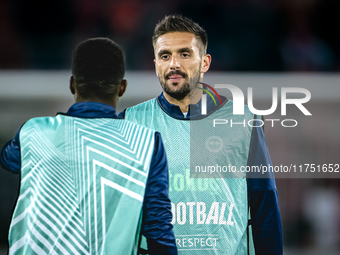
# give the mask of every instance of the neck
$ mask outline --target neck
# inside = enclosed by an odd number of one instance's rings
[[[116,108],[117,102],[116,100],[112,99],[113,100],[108,100],[97,98],[84,99],[79,97],[76,98],[76,103],[85,102],[91,102],[100,103],[112,106],[112,107]]]
[[[202,90],[195,88],[187,96],[182,99],[176,99],[172,97],[165,92],[163,92],[164,94],[165,99],[171,104],[179,106],[181,111],[184,113],[188,112],[189,106],[191,104],[197,104],[201,99],[202,94]]]

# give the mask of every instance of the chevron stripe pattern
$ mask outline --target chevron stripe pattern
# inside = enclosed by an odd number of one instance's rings
[[[114,119],[84,119],[58,115],[57,117],[37,118],[32,119],[23,126],[20,133],[20,139],[22,168],[20,193],[11,223],[9,236],[10,254],[113,254],[131,254],[135,252],[137,242],[134,238],[138,239],[142,205],[154,144],[154,131],[124,120]]]

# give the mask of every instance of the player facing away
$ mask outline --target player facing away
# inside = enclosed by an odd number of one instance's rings
[[[226,254],[230,255],[251,254],[271,255],[282,254],[282,238],[281,223],[276,186],[274,176],[270,175],[263,179],[245,178],[190,178],[190,165],[193,161],[192,144],[193,126],[200,128],[216,119],[238,118],[232,115],[233,109],[232,101],[222,97],[221,104],[215,105],[212,98],[207,97],[207,115],[202,115],[201,110],[202,82],[204,73],[208,71],[211,61],[211,56],[206,54],[207,46],[207,37],[205,31],[197,24],[188,18],[177,15],[171,15],[166,17],[156,25],[153,37],[153,43],[155,58],[155,70],[164,91],[158,97],[127,109],[122,113],[125,119],[154,129],[161,133],[168,156],[170,182],[169,193],[172,203],[174,231],[179,254]],[[262,127],[253,128],[240,125],[231,128],[224,125],[223,129],[210,129],[214,138],[218,137],[221,141],[210,141],[214,144],[224,144],[216,150],[211,148],[201,155],[201,161],[211,160],[209,155],[213,153],[220,166],[249,166],[272,165]],[[245,105],[245,113],[242,117],[246,123],[251,119],[261,118],[251,113]],[[199,147],[205,149],[205,138]]]
[[[9,254],[116,254],[120,255],[137,254],[141,234],[147,237],[150,254],[177,254],[177,250],[171,222],[171,205],[168,196],[168,169],[166,156],[160,134],[153,130],[119,118],[115,111],[116,104],[125,91],[127,83],[123,78],[125,72],[123,54],[119,46],[108,38],[94,38],[81,43],[74,52],[72,75],[70,81],[70,88],[75,97],[76,103],[72,105],[66,113],[59,113],[54,117],[42,117],[30,119],[20,128],[15,137],[6,144],[1,152],[1,167],[21,175],[20,194],[12,218],[9,234]]]

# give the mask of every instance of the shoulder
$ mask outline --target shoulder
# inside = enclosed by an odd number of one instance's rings
[[[123,114],[123,118],[137,123],[139,124],[148,126],[148,122],[152,120],[152,116],[155,111],[159,106],[156,98],[149,100],[134,106],[126,109]]]
[[[21,130],[21,131],[26,129],[31,128],[35,126],[38,127],[36,126],[42,127],[52,125],[56,122],[54,121],[56,118],[57,117],[46,116],[48,117],[38,117],[32,118],[27,121],[22,125]]]
[[[157,105],[157,98],[152,98],[154,99],[148,100],[146,101],[131,107],[127,108],[126,111],[126,112],[139,111],[143,111],[150,107],[153,107],[156,103]]]

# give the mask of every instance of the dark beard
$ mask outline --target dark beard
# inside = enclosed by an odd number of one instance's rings
[[[166,93],[173,98],[177,100],[181,100],[185,98],[185,97],[189,95],[191,90],[196,88],[198,84],[200,78],[199,73],[198,71],[194,73],[193,77],[188,80],[190,81],[185,81],[180,89],[176,91],[171,90],[171,89],[166,83],[171,75],[180,75],[185,79],[188,77],[187,74],[182,72],[178,70],[174,71],[172,71],[167,74],[164,78],[159,77],[159,80],[164,92]],[[177,85],[177,82],[172,84]]]

